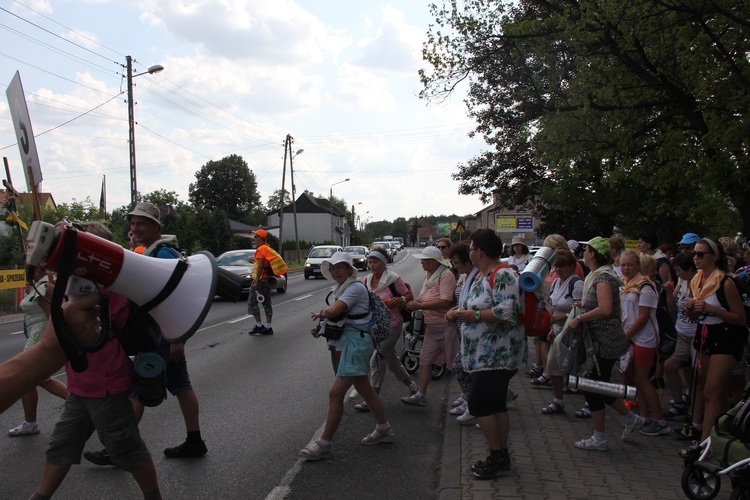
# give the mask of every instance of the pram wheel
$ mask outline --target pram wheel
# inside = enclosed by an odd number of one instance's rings
[[[681,482],[682,490],[688,498],[695,500],[710,500],[717,496],[720,490],[721,482],[721,477],[703,467],[700,462],[696,462],[685,467],[682,475]]]
[[[403,365],[407,372],[411,374],[416,372],[419,367],[419,355],[412,353],[406,350],[401,357],[401,361]]]
[[[433,380],[437,380],[441,378],[445,373],[445,366],[443,365],[433,365],[432,374],[432,378]]]
[[[735,487],[732,491],[729,497],[729,500],[750,500],[750,491],[743,487]]]

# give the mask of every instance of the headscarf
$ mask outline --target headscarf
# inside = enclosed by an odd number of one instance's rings
[[[697,300],[703,300],[713,294],[717,291],[725,275],[723,271],[716,267],[701,286],[701,284],[703,273],[702,269],[697,271],[697,272],[691,281],[690,286],[693,298]]]

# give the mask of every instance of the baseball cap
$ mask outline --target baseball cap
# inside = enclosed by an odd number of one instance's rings
[[[680,241],[676,244],[681,245],[689,245],[697,243],[701,238],[696,234],[694,233],[685,233],[682,237],[681,241]]]
[[[260,237],[264,239],[267,239],[267,231],[263,229],[257,229],[259,230],[252,231],[252,234],[258,235]]]

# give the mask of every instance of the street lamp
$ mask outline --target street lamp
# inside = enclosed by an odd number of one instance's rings
[[[296,203],[296,187],[294,183],[293,170],[293,158],[303,153],[305,149],[299,149],[294,155],[290,157],[290,170],[292,189],[292,198],[293,214],[295,234],[296,248],[296,256],[295,260],[300,260],[300,244],[298,234],[297,216]]]
[[[352,218],[352,222],[351,235],[353,236],[356,229],[355,208],[356,205],[361,205],[362,203],[363,202],[359,202],[357,203],[352,205],[352,212],[351,210]],[[351,238],[349,244],[351,245],[352,243]]]
[[[129,129],[129,146],[130,168],[131,207],[132,209],[137,201],[136,161],[135,150],[135,130],[133,94],[133,78],[146,74],[152,74],[160,72],[165,68],[161,65],[154,65],[148,68],[147,71],[140,73],[134,75],[132,71],[132,56],[126,56],[127,82],[128,109]]]
[[[332,187],[336,185],[341,183],[350,181],[350,178],[346,178],[345,180],[341,181],[331,184],[330,189],[329,206],[330,204],[331,227],[331,240],[335,246],[334,234],[334,230],[333,207],[333,194]]]

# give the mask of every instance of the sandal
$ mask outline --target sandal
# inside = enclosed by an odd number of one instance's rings
[[[537,378],[532,379],[530,383],[532,384],[530,385],[540,386],[547,385],[551,382],[551,378],[546,377],[542,374]]]
[[[370,412],[370,410],[366,402],[362,402],[362,403],[355,404],[354,409],[359,412]]]
[[[29,423],[25,421],[17,427],[8,430],[8,436],[12,437],[16,436],[35,435],[40,433],[40,429],[36,423]]]
[[[591,418],[591,414],[588,405],[587,405],[578,410],[575,412],[575,416],[579,418]]]
[[[298,456],[309,461],[315,461],[332,457],[331,447],[330,445],[326,446],[321,444],[319,440],[316,440],[300,451]]]
[[[550,405],[547,406],[542,408],[542,413],[545,414],[556,414],[563,413],[565,412],[564,405],[562,405],[558,403],[553,401]]]

